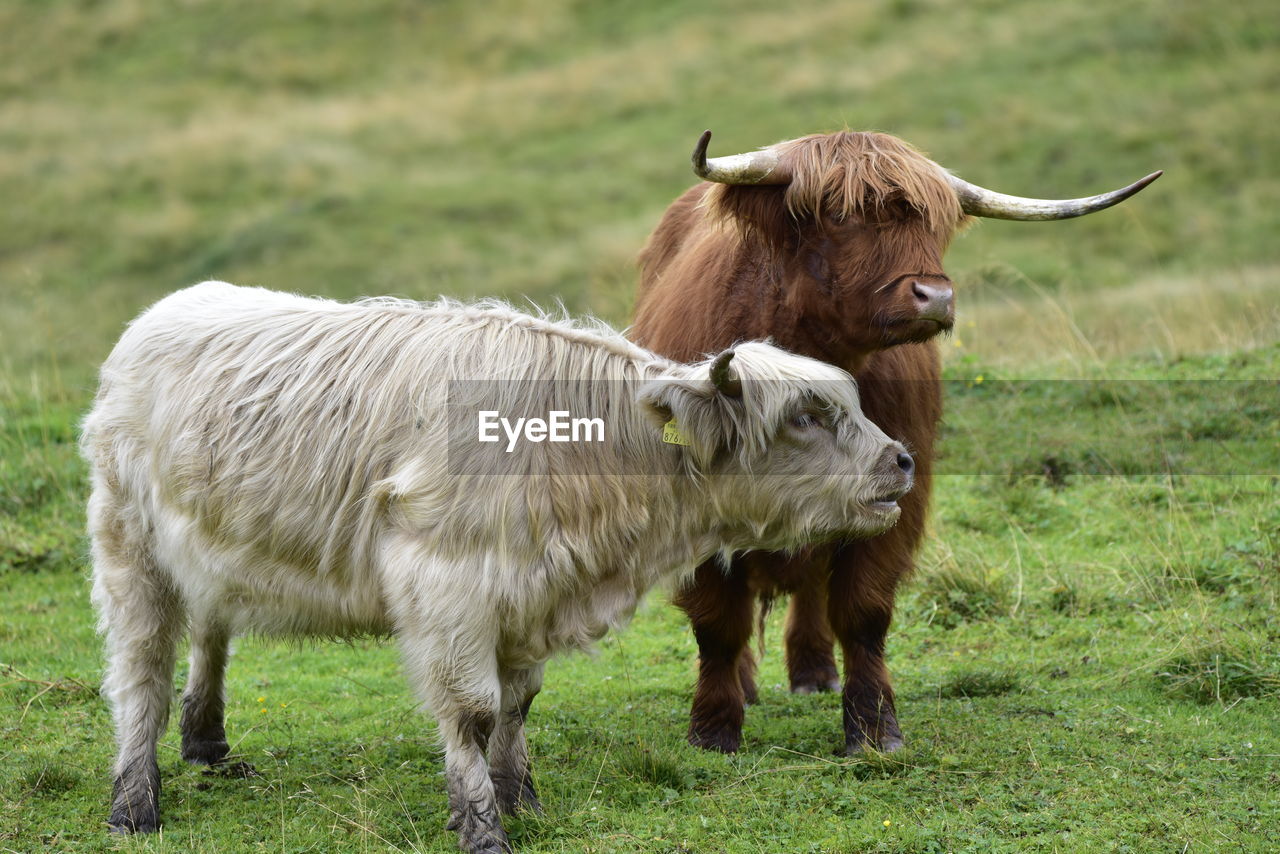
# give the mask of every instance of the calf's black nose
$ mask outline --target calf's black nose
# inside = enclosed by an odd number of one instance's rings
[[[899,469],[909,478],[913,477],[915,465],[912,456],[904,451],[897,454],[896,461]]]

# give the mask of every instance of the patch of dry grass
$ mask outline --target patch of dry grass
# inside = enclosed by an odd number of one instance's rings
[[[967,356],[981,365],[997,367],[1012,375],[1022,375],[1025,365],[1034,364],[1041,373],[1056,366],[1074,373],[1095,374],[1102,363],[1133,356],[1149,356],[1168,361],[1203,352],[1232,352],[1280,341],[1280,267],[1262,267],[1180,275],[1164,275],[1142,278],[1129,285],[1052,292],[1022,279],[1020,287],[1000,293],[1001,283],[984,284],[975,298],[960,297],[962,320],[957,333],[943,348],[952,364]]]

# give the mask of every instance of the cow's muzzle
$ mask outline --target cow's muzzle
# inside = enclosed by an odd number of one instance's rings
[[[909,283],[913,303],[917,311],[917,319],[933,321],[944,327],[950,327],[954,321],[954,292],[950,284],[913,279]]]

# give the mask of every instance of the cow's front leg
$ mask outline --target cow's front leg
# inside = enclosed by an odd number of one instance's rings
[[[729,753],[736,752],[740,745],[747,696],[742,681],[742,656],[749,654],[754,601],[749,588],[746,569],[736,560],[727,574],[717,561],[709,561],[699,566],[691,583],[677,592],[675,602],[690,618],[699,650],[699,674],[691,711],[688,741],[692,746]]]
[[[543,666],[502,672],[502,697],[501,712],[490,745],[490,773],[499,809],[503,814],[513,814],[522,808],[540,813],[542,809],[533,782],[524,725],[532,702],[541,687]]]
[[[894,695],[884,658],[885,640],[891,621],[895,588],[903,572],[895,563],[901,556],[859,543],[844,549],[836,559],[830,582],[829,619],[844,652],[845,677],[842,699],[845,754],[853,755],[867,747],[886,752],[897,750],[904,745],[896,714]]]

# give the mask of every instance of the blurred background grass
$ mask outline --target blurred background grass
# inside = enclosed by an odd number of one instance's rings
[[[713,155],[843,126],[897,133],[971,181],[1023,195],[1076,196],[1116,187],[1159,167],[1167,175],[1135,200],[1099,216],[1055,224],[986,222],[956,240],[948,267],[960,284],[960,331],[947,352],[999,363],[1238,349],[1279,337],[1280,142],[1273,127],[1280,81],[1280,20],[1269,3],[1144,0],[1092,3],[926,0],[751,2],[445,2],[305,0],[284,3],[135,0],[11,0],[0,7],[0,363],[10,395],[85,399],[94,370],[127,319],[162,294],[208,277],[342,298],[373,293],[525,296],[625,323],[633,300],[635,253],[669,201],[693,181],[686,159],[700,130],[714,129]]]

